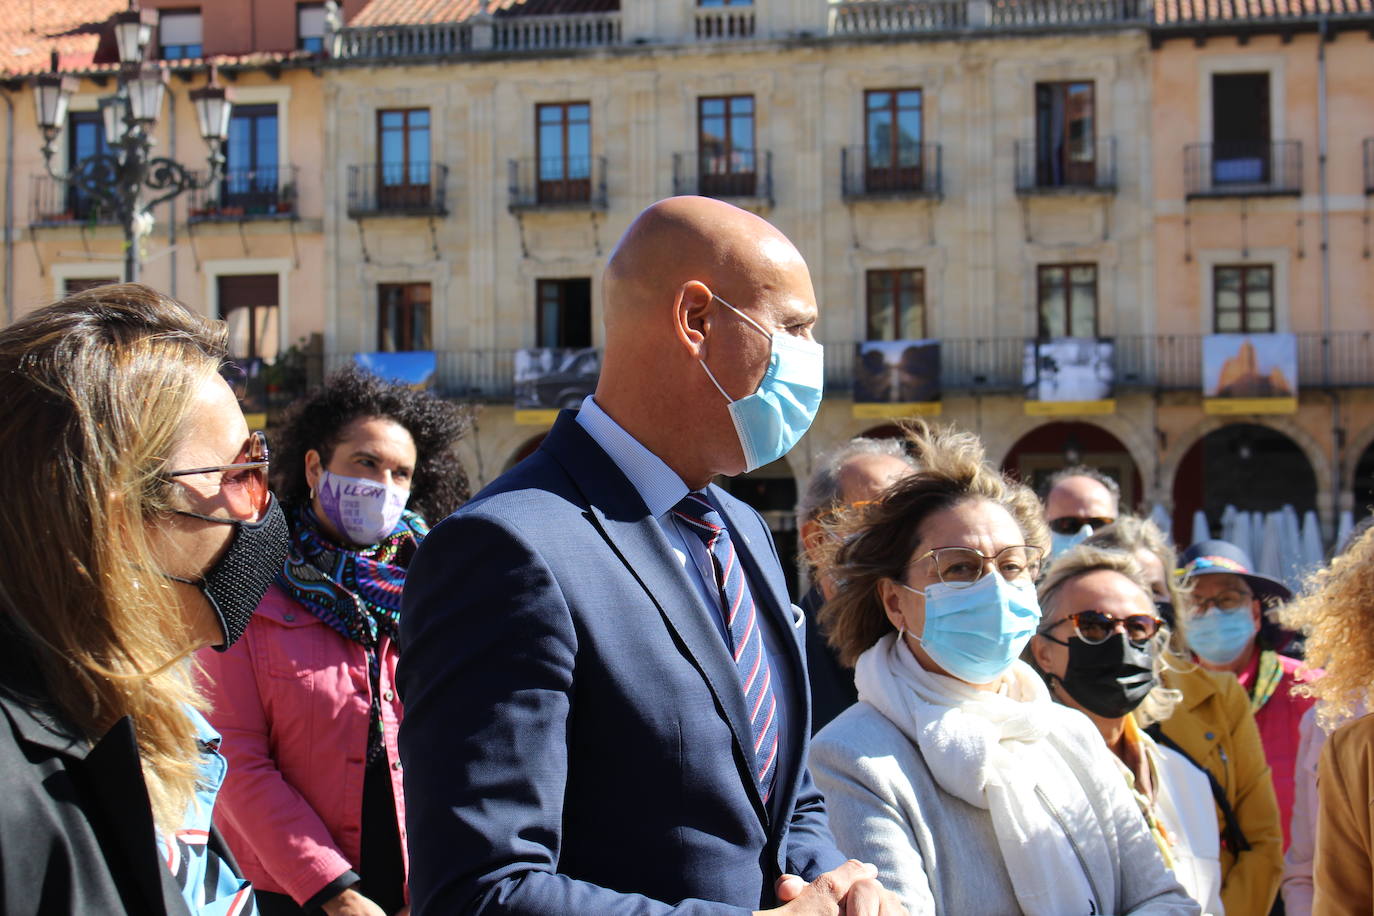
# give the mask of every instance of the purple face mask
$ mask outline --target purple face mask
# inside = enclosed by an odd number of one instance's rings
[[[317,485],[317,494],[326,517],[356,545],[369,546],[378,543],[396,528],[409,497],[409,490],[365,479],[336,475],[324,470]]]

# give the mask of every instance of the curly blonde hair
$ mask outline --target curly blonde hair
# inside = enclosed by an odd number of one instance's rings
[[[837,584],[836,594],[819,610],[819,624],[844,664],[854,666],[859,656],[892,629],[879,595],[879,582],[884,579],[901,579],[922,539],[922,527],[931,516],[967,501],[986,501],[1002,507],[1015,519],[1027,544],[1047,551],[1050,539],[1039,500],[1031,490],[988,465],[981,441],[971,433],[934,428],[920,420],[902,424],[914,459],[920,470],[892,485],[883,501],[840,512],[829,528],[834,537],[827,538],[820,566]]]
[[[1368,709],[1374,702],[1374,527],[1366,531],[1326,567],[1309,577],[1303,595],[1278,613],[1283,624],[1306,634],[1305,663],[1308,668],[1323,668],[1324,676],[1299,686],[1301,693],[1319,698],[1318,717],[1323,727],[1331,727],[1343,719],[1357,713],[1361,704]]]

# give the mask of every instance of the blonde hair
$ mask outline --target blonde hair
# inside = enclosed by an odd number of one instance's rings
[[[1027,544],[1046,550],[1050,540],[1039,501],[1031,490],[987,465],[981,440],[970,433],[936,429],[920,420],[903,425],[918,471],[891,485],[882,501],[839,512],[831,528],[834,537],[827,538],[820,570],[836,581],[837,591],[819,612],[819,623],[844,664],[853,666],[860,655],[891,630],[878,589],[882,579],[901,579],[922,539],[922,527],[931,516],[967,501],[986,501],[1004,508],[1016,521]]]
[[[1148,597],[1152,594],[1151,588],[1138,562],[1131,553],[1117,549],[1108,549],[1084,544],[1075,547],[1056,558],[1038,587],[1038,595],[1044,620],[1048,620],[1057,608],[1062,590],[1072,581],[1094,572],[1109,571],[1128,579]],[[1168,719],[1182,698],[1181,692],[1164,686],[1161,675],[1166,663],[1164,649],[1168,642],[1169,630],[1163,627],[1154,637],[1153,670],[1157,683],[1133,713],[1142,728]],[[1028,648],[1024,657],[1035,664]]]
[[[0,333],[0,397],[6,407],[0,425],[0,449],[6,456],[6,471],[0,478],[0,553],[6,566],[0,578],[0,626],[14,690],[29,668],[29,699],[47,707],[87,740],[95,741],[123,716],[132,717],[145,780],[157,822],[164,831],[179,827],[194,793],[198,750],[186,707],[201,705],[186,658],[195,646],[170,582],[157,571],[149,530],[172,509],[166,465],[200,388],[216,375],[225,353],[225,325],[197,317],[172,300],[140,284],[97,287],[38,310]]]
[[[1084,541],[1084,545],[1122,551],[1133,556],[1140,551],[1146,551],[1159,559],[1165,574],[1165,583],[1174,611],[1175,619],[1169,644],[1170,651],[1181,658],[1189,658],[1185,635],[1187,624],[1192,615],[1191,589],[1179,573],[1178,555],[1160,528],[1152,520],[1125,514],[1112,523],[1100,529]],[[1147,591],[1153,594],[1152,589],[1147,586]]]
[[[1299,692],[1319,698],[1318,717],[1324,727],[1332,727],[1341,720],[1357,713],[1362,703],[1366,709],[1374,704],[1374,528],[1369,528],[1327,567],[1309,577],[1303,595],[1278,613],[1287,627],[1300,630],[1306,635],[1305,666],[1324,669],[1323,677],[1299,685]]]

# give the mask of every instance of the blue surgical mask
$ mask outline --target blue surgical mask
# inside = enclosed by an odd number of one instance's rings
[[[820,344],[781,332],[769,332],[748,316],[720,298],[715,298],[761,333],[771,338],[771,352],[769,364],[757,392],[733,401],[703,360],[701,364],[710,379],[725,398],[743,451],[747,471],[752,471],[784,456],[808,430],[818,410],[822,398],[824,377],[823,348]]]
[[[1051,540],[1050,559],[1056,558],[1084,541],[1093,534],[1093,528],[1085,523],[1079,530],[1071,534],[1063,534],[1051,531]]]
[[[1034,588],[1009,584],[998,571],[992,571],[971,585],[961,587],[937,582],[921,591],[899,583],[902,587],[925,598],[925,620],[922,634],[916,637],[928,656],[950,675],[971,684],[987,684],[1001,676],[1019,656],[1040,623],[1041,611]]]
[[[1258,628],[1249,604],[1242,604],[1233,608],[1218,607],[1196,616],[1189,621],[1185,632],[1188,645],[1203,661],[1216,665],[1228,665],[1240,657],[1252,643]]]

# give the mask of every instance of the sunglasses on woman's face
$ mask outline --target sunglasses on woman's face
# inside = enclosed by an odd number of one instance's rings
[[[1157,634],[1163,623],[1160,618],[1152,615],[1142,614],[1133,615],[1123,618],[1114,617],[1095,610],[1084,610],[1067,616],[1057,623],[1071,622],[1075,633],[1083,642],[1094,645],[1103,643],[1113,635],[1120,626],[1130,641],[1139,643],[1147,641]]]
[[[266,435],[260,431],[254,431],[233,464],[168,471],[165,476],[172,478],[203,476],[205,482],[217,485],[219,492],[236,518],[252,522],[259,521],[266,513],[270,504],[268,481],[269,451]]]
[[[1094,531],[1113,523],[1116,519],[1103,517],[1089,517],[1067,516],[1052,520],[1047,523],[1052,531],[1059,534],[1070,535],[1077,533],[1083,526],[1087,525]]]

